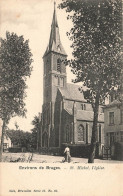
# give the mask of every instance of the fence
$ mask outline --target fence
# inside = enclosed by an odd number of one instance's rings
[[[111,148],[109,147],[103,146],[102,149],[102,153],[103,157],[101,158],[106,159],[108,160],[111,159]]]

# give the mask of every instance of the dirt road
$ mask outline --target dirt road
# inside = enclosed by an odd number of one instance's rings
[[[57,156],[43,155],[36,153],[3,153],[3,162],[26,162],[31,163],[29,162],[34,163],[63,163],[63,157],[61,156]],[[71,163],[83,163],[87,164],[88,163],[88,159],[86,158],[82,158],[72,157]],[[109,160],[107,160],[95,159],[94,163],[123,163],[123,161]]]

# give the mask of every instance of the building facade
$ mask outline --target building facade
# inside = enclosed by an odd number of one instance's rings
[[[63,47],[60,39],[58,23],[56,15],[55,5],[54,10],[50,36],[49,43],[43,57],[44,64],[43,83],[43,102],[41,118],[40,145],[40,149],[47,148],[52,148],[52,147],[61,149],[63,144],[64,145],[66,144],[72,147],[89,145],[91,142],[92,131],[93,119],[93,110],[91,104],[87,103],[87,102],[84,98],[83,94],[79,90],[79,86],[74,84],[67,83],[67,78],[66,67],[64,62],[67,57],[67,55]],[[103,106],[99,106],[98,129],[97,140],[100,144],[104,144],[104,119]]]
[[[112,93],[110,97],[110,103],[104,107],[104,125],[105,141],[105,145],[109,148],[111,149],[111,154],[115,159],[119,160],[123,160],[123,64],[121,70],[121,75],[120,79],[121,83],[118,89],[117,90],[118,93]],[[116,96],[117,95],[119,96]]]
[[[3,151],[9,150],[7,149],[10,148],[12,145],[10,137],[5,133],[4,136],[4,138],[3,142],[4,140],[3,145]]]
[[[117,97],[117,93],[112,93],[110,97],[110,102],[106,107],[105,105],[104,112],[104,122],[105,139],[105,143],[107,146],[111,146],[115,144],[114,143],[118,142],[119,143],[121,142],[123,145],[123,66],[121,69],[121,75],[120,79],[121,83],[118,90],[119,92]]]
[[[104,110],[104,120],[105,124],[104,125],[105,133],[105,137],[106,141],[105,142],[106,146],[110,147],[110,146],[114,145],[115,142],[123,142],[123,106],[120,101],[116,100],[114,100],[114,101],[107,105]]]

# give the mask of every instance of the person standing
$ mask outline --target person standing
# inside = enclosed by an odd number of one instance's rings
[[[65,157],[65,162],[70,162],[71,158],[70,154],[70,150],[68,146],[67,145],[64,151]]]

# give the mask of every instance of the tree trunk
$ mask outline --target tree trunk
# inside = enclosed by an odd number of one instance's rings
[[[0,162],[2,162],[2,158],[3,148],[4,138],[5,128],[6,124],[4,119],[3,123],[2,128],[1,140],[0,153]]]
[[[98,117],[99,103],[99,95],[97,94],[96,96],[94,110],[94,117],[93,121],[92,134],[91,143],[89,156],[88,161],[88,163],[94,163],[95,154],[96,148],[97,135],[97,131]]]

